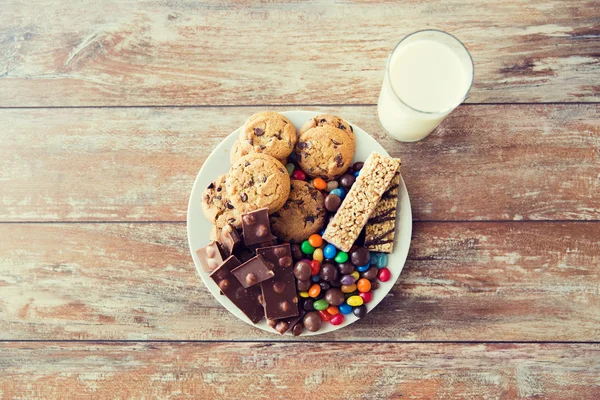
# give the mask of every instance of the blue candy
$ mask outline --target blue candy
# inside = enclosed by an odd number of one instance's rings
[[[346,194],[345,190],[342,188],[337,188],[332,190],[331,190],[330,194],[334,194],[341,198],[339,199],[344,199],[344,198]]]
[[[356,171],[355,173],[354,171],[354,176],[357,177],[359,176],[360,172],[361,171]]]
[[[352,313],[353,307],[352,307],[345,302],[338,306],[338,308],[341,313],[346,315]]]
[[[363,272],[367,271],[370,267],[370,263],[362,266],[360,266],[356,267],[357,271],[362,272]]]
[[[318,233],[322,236],[325,232],[325,228],[324,228]]]
[[[334,259],[337,253],[337,249],[333,245],[329,244],[327,244],[323,250],[323,252],[325,259]]]
[[[378,254],[374,252],[371,252],[370,255],[370,264],[375,265],[377,264],[378,260]]]
[[[383,268],[387,266],[387,261],[388,263],[387,255],[384,253],[380,253],[377,260],[377,267],[379,268]]]
[[[320,279],[320,274],[319,276],[318,274],[313,276],[312,275],[311,280],[316,283],[320,281],[321,277]]]

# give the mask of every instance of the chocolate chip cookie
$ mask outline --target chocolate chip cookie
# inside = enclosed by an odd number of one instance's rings
[[[236,227],[241,227],[241,214],[233,206],[225,188],[225,184],[227,175],[225,174],[219,176],[214,182],[210,183],[203,193],[202,200],[202,209],[205,216],[210,222],[218,228],[222,228],[228,223],[229,223]]]
[[[319,231],[324,225],[326,214],[323,194],[307,182],[299,180],[292,180],[290,194],[288,200],[279,211],[271,214],[271,226],[272,232],[282,240],[299,243],[307,239],[310,235]]]
[[[254,147],[250,145],[248,141],[240,141],[239,139],[235,141],[232,147],[230,155],[230,159],[231,165],[237,160],[242,157],[255,152]],[[283,159],[278,159],[283,165],[287,164],[287,157],[281,158]]]
[[[241,158],[234,163],[226,177],[225,186],[228,198],[234,210],[240,214],[266,207],[269,209],[269,213],[273,213],[281,208],[288,198],[290,190],[290,179],[288,173],[281,163],[269,155],[258,153],[252,153]]]
[[[242,152],[253,153],[261,153],[269,155],[281,161],[285,159],[291,154],[297,142],[297,133],[296,129],[289,119],[279,113],[273,112],[261,112],[253,115],[246,121],[240,132],[238,150],[242,155]]]
[[[318,126],[322,126],[327,125],[335,127],[342,130],[347,133],[349,137],[353,140],[355,140],[355,138],[352,126],[346,121],[340,117],[328,114],[321,114],[309,120],[302,126],[298,132],[298,135],[301,135],[308,130]]]
[[[313,178],[320,177],[328,181],[332,180],[340,176],[347,170],[351,163],[354,155],[355,147],[355,140],[349,136],[346,132],[338,128],[328,125],[313,127],[302,133],[299,138],[295,149],[298,163],[304,171]]]

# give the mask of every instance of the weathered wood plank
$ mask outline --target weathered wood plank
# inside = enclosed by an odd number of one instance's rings
[[[600,321],[600,223],[513,222],[509,223],[416,223],[408,262],[393,292],[366,318],[336,333],[319,337],[328,340],[369,340],[583,341],[598,341]],[[236,319],[217,303],[196,275],[188,250],[184,224],[2,224],[0,230],[0,340],[75,339],[109,340],[113,339],[220,340],[282,340],[280,336],[267,334]]]
[[[0,214],[0,221],[89,221],[104,220],[135,221],[185,221],[189,193],[198,170],[214,147],[258,108],[245,108],[57,109],[0,110]],[[393,154],[403,159],[403,175],[410,193],[414,219],[425,220],[600,219],[600,105],[531,105],[523,106],[495,105],[491,106],[462,106],[443,123],[436,133],[423,141],[411,144],[396,142],[382,133],[374,107],[346,107],[325,109],[347,118],[370,132]]]
[[[472,54],[476,67],[476,80],[469,102],[515,102],[598,101],[600,93],[600,10],[594,0],[500,1],[422,1],[334,2],[319,0],[309,2],[261,3],[180,0],[164,2],[110,1],[95,2],[38,1],[35,8],[20,0],[10,0],[3,3],[0,25],[0,106],[162,105],[333,104],[371,104],[376,102],[387,56],[397,41],[407,34],[420,29],[437,28],[453,33],[465,42]]]
[[[413,344],[315,343],[294,344],[230,343],[118,343],[106,344],[84,343],[1,343],[0,348],[0,393],[5,398],[84,399],[125,398],[197,398],[271,399],[275,398],[370,399],[504,399],[529,398],[594,400],[600,396],[600,346],[589,344],[558,345],[554,344]]]

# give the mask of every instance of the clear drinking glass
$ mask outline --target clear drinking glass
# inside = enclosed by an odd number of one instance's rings
[[[378,102],[378,112],[380,123],[390,136],[398,140],[408,142],[417,141],[429,135],[449,113],[464,101],[472,85],[474,74],[472,58],[464,45],[452,35],[438,30],[422,30],[409,35],[399,42],[391,53],[387,61],[385,75]]]

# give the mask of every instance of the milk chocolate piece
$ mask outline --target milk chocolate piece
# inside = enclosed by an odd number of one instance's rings
[[[231,271],[232,273],[245,288],[253,286],[268,279],[271,279],[274,275],[273,271],[267,267],[263,258],[259,255],[254,257],[240,266]]]
[[[261,282],[262,293],[265,306],[265,316],[270,319],[280,319],[292,317],[298,315],[298,299],[296,290],[296,286],[291,257],[291,251],[288,243],[268,248],[257,249],[258,254],[262,255],[267,261],[268,265],[273,265],[274,278]]]
[[[262,208],[242,215],[243,236],[245,245],[249,246],[275,239],[277,238],[271,234],[270,227],[270,223],[268,213],[268,208]]]
[[[227,224],[221,231],[220,236],[220,242],[223,247],[225,251],[226,256],[234,254],[234,251],[238,248],[241,243],[241,237],[239,233],[236,228],[234,228],[231,224]]]
[[[259,287],[255,286],[247,288],[243,287],[238,280],[230,271],[240,266],[239,260],[234,256],[230,256],[217,269],[212,272],[210,276],[219,287],[224,295],[228,298],[254,323],[260,322],[264,315],[264,309],[262,304],[261,291]]]
[[[205,272],[211,272],[218,268],[223,262],[223,260],[220,251],[216,242],[212,241],[210,244],[205,247],[197,250],[196,253]]]

